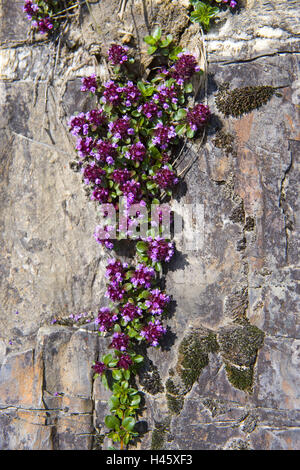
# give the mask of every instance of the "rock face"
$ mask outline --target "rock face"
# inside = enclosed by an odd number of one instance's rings
[[[184,243],[177,243],[178,252],[167,272],[166,290],[174,299],[174,314],[167,320],[170,330],[160,349],[149,351],[146,366],[140,373],[140,387],[145,396],[145,410],[140,424],[143,437],[138,446],[144,449],[300,449],[300,401],[299,388],[300,343],[299,300],[299,202],[298,193],[300,145],[298,56],[299,8],[297,1],[248,0],[236,14],[222,13],[205,40],[208,58],[207,100],[214,114],[205,144],[187,144],[177,168],[179,172],[187,168],[176,196],[178,203],[197,204],[203,208],[202,241],[198,250],[190,251]],[[201,38],[198,27],[188,22],[185,3],[164,1],[128,3],[122,16],[111,15],[119,9],[118,3],[105,0],[91,2],[92,16],[84,7],[55,41],[37,36],[33,41],[28,35],[29,27],[18,3],[3,0],[0,5],[0,207],[1,244],[0,273],[0,449],[101,449],[104,430],[103,423],[109,395],[97,379],[92,379],[91,365],[105,350],[105,340],[98,338],[93,325],[80,326],[67,320],[51,325],[52,317],[68,319],[70,314],[93,311],[103,303],[105,255],[91,237],[97,221],[96,207],[85,198],[79,176],[70,170],[69,163],[74,157],[74,143],[67,131],[67,119],[73,112],[88,109],[90,100],[79,93],[80,77],[95,71],[105,78],[104,55],[109,42],[124,40],[146,62],[142,38],[158,22],[166,33],[171,33],[189,50],[194,51]],[[276,92],[265,104],[239,117],[224,116],[216,106],[215,96],[227,81],[230,89],[260,86],[276,86]],[[198,99],[206,99],[201,91]]]

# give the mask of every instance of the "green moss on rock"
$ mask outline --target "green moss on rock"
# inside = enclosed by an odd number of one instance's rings
[[[160,450],[164,449],[165,439],[166,434],[169,430],[170,422],[170,418],[168,418],[163,421],[155,424],[155,428],[152,433],[151,446],[151,450]]]
[[[259,108],[268,102],[274,94],[276,90],[273,86],[251,86],[229,90],[229,84],[225,83],[220,87],[215,100],[217,109],[226,116],[230,116],[238,117]]]
[[[171,413],[174,414],[180,414],[181,411],[184,405],[184,398],[181,396],[175,396],[168,394],[166,395],[168,407]]]
[[[245,391],[250,392],[252,391],[253,375],[253,368],[251,367],[245,369],[241,369],[236,367],[232,365],[226,364],[225,367],[226,372],[229,380],[235,388]]]

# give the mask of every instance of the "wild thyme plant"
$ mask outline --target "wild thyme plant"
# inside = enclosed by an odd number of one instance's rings
[[[219,13],[221,8],[225,8],[227,7],[233,11],[237,6],[237,0],[206,0],[202,1],[196,0],[189,0],[194,9],[190,15],[190,20],[193,22],[199,23],[207,33],[209,30],[211,25],[211,21],[216,18]]]
[[[137,352],[137,346],[143,342],[152,347],[158,347],[160,339],[166,332],[162,319],[170,298],[163,290],[161,281],[162,263],[169,262],[174,253],[173,243],[163,235],[164,208],[159,205],[162,195],[172,196],[172,188],[179,182],[172,164],[172,151],[183,136],[192,137],[207,124],[210,114],[208,107],[200,103],[191,106],[192,85],[190,81],[193,76],[201,73],[195,57],[174,45],[171,35],[162,40],[159,28],[144,40],[150,47],[148,52],[164,58],[164,64],[150,80],[138,79],[130,71],[134,70],[133,59],[129,58],[128,47],[113,44],[108,51],[108,59],[113,66],[113,76],[105,83],[101,84],[95,75],[83,78],[81,90],[92,94],[98,104],[86,114],[82,112],[71,117],[69,121],[70,132],[77,137],[77,161],[71,165],[81,172],[91,199],[102,207],[106,226],[96,228],[95,235],[97,242],[109,249],[114,247],[114,239],[130,238],[135,240],[136,256],[130,264],[115,258],[109,260],[106,269],[108,306],[100,308],[95,322],[100,335],[110,336],[109,352],[93,365],[95,377],[100,376],[105,387],[112,389],[112,395],[109,401],[110,413],[104,420],[109,430],[107,436],[114,442],[119,442],[121,450],[138,435],[135,428],[141,396],[134,384],[138,366],[145,359]],[[109,211],[110,205],[123,221],[116,229]],[[149,214],[152,205],[157,205],[157,222],[151,225]],[[145,237],[135,230],[140,223],[147,225]],[[125,205],[120,205],[120,197],[125,198]]]
[[[25,3],[23,7],[23,12],[27,13],[27,17],[31,22],[32,28],[36,30],[41,34],[45,34],[57,29],[62,19],[66,18],[66,13],[71,11],[78,5],[76,0],[25,0]]]

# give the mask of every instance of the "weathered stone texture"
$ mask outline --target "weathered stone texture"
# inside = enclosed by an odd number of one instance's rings
[[[187,144],[178,166],[179,173],[193,162],[176,194],[177,203],[198,203],[204,207],[203,242],[198,250],[190,251],[179,241],[177,255],[169,265],[165,288],[174,298],[174,312],[167,321],[170,330],[160,349],[149,351],[148,369],[141,374],[140,383],[145,395],[145,409],[140,426],[144,433],[140,448],[193,449],[300,449],[300,415],[299,376],[300,346],[299,313],[299,103],[299,7],[297,1],[246,0],[237,14],[222,13],[205,40],[208,58],[207,100],[213,112],[212,125],[202,146]],[[95,310],[103,301],[105,256],[91,236],[98,219],[95,206],[85,198],[79,175],[70,171],[69,164],[74,155],[74,142],[67,132],[67,118],[76,111],[89,109],[90,99],[79,92],[81,76],[95,71],[103,78],[108,77],[103,57],[110,42],[132,39],[128,44],[147,70],[148,63],[142,39],[158,22],[189,50],[196,51],[201,39],[197,26],[188,23],[186,1],[127,2],[123,18],[115,17],[120,3],[106,0],[91,2],[93,18],[85,7],[55,42],[44,37],[28,38],[28,23],[17,2],[3,0],[0,4],[0,244],[0,449],[100,449],[109,394],[97,379],[93,382],[91,365],[105,350],[108,341],[97,337],[92,325],[87,327],[50,325],[51,318]],[[278,87],[271,99],[261,107],[239,118],[225,117],[216,108],[215,95],[223,82],[229,82],[231,88],[262,85]],[[187,387],[171,394],[180,412],[172,412],[166,396],[167,379],[182,387],[179,377],[181,360],[180,346],[194,331],[204,331],[215,338],[215,347],[205,350],[198,377]],[[231,152],[214,143],[219,128],[233,137]]]

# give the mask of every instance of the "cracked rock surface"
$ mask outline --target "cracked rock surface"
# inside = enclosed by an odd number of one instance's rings
[[[137,447],[163,449],[300,449],[300,434],[299,209],[298,189],[300,144],[299,123],[299,8],[297,0],[245,0],[237,14],[223,13],[205,39],[208,56],[207,99],[214,115],[204,145],[187,143],[178,165],[178,173],[192,163],[176,193],[177,204],[198,204],[203,215],[197,250],[192,250],[180,239],[177,244],[178,252],[170,264],[166,279],[166,291],[173,297],[174,313],[166,320],[170,330],[160,349],[148,351],[147,369],[139,381],[146,400],[140,426],[144,433]],[[148,69],[142,38],[158,23],[191,51],[196,50],[199,32],[195,25],[188,23],[185,2],[129,0],[121,19],[111,14],[119,9],[118,1],[91,1],[92,17],[84,7],[55,41],[41,36],[30,39],[28,23],[19,2],[2,0],[0,7],[0,206],[0,449],[101,449],[108,395],[98,379],[92,380],[91,364],[106,350],[107,341],[97,336],[94,325],[80,325],[68,320],[51,326],[52,317],[68,319],[71,314],[94,311],[102,304],[105,287],[104,269],[106,258],[92,236],[97,220],[97,208],[85,196],[79,175],[70,170],[69,163],[75,157],[74,142],[67,130],[68,117],[75,112],[89,109],[91,99],[79,92],[81,76],[94,72],[107,79],[104,56],[108,43],[124,41]],[[231,89],[263,85],[276,87],[276,92],[266,104],[238,118],[221,115],[216,106],[215,97],[220,86],[227,82]],[[200,365],[188,385],[182,382],[182,371],[191,372],[188,361]],[[221,130],[228,137],[223,147],[220,135],[216,146],[216,133]],[[178,387],[169,391],[170,379]],[[207,338],[213,338],[213,346],[206,345]]]

